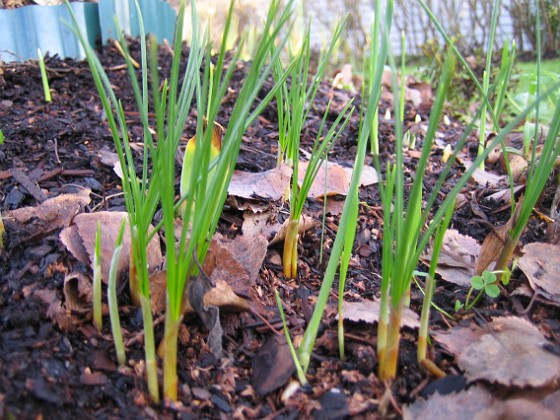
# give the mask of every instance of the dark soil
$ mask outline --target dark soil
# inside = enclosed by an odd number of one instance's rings
[[[180,404],[151,403],[143,376],[142,322],[140,310],[130,304],[129,288],[123,288],[119,299],[122,304],[121,318],[127,344],[128,367],[118,369],[107,317],[102,335],[97,333],[89,319],[75,324],[73,328],[62,329],[49,315],[40,291],[50,292],[63,301],[64,274],[74,270],[89,271],[78,263],[59,240],[60,229],[43,230],[39,221],[21,225],[5,217],[5,247],[0,258],[0,417],[5,418],[239,418],[293,418],[314,416],[324,418],[400,416],[402,405],[413,401],[434,379],[419,370],[416,360],[416,331],[403,329],[398,379],[388,386],[376,379],[375,326],[350,323],[346,326],[347,360],[341,361],[338,356],[335,311],[327,310],[309,372],[310,385],[285,404],[281,399],[285,386],[260,396],[254,385],[275,378],[253,378],[262,366],[262,357],[255,356],[267,340],[283,336],[272,290],[279,289],[293,336],[304,331],[327,264],[319,264],[319,250],[324,247],[326,262],[338,223],[338,216],[327,215],[326,241],[321,245],[321,228],[313,229],[300,237],[300,274],[296,280],[286,280],[272,256],[281,251],[281,245],[270,247],[255,288],[263,306],[270,308],[270,321],[278,333],[250,313],[222,313],[224,358],[213,357],[206,343],[207,331],[195,316],[184,321],[179,347]],[[45,104],[39,69],[35,62],[4,65],[0,77],[0,126],[7,140],[0,148],[0,206],[2,213],[26,206],[36,206],[47,198],[89,187],[93,192],[91,205],[81,211],[124,209],[123,199],[106,199],[120,191],[119,180],[113,171],[100,163],[99,150],[104,147],[115,150],[87,63],[51,58],[46,62],[54,102]],[[361,203],[354,254],[347,281],[347,300],[379,296],[383,223],[377,187],[373,186],[361,189]],[[275,166],[277,129],[275,104],[271,104],[245,135],[237,168],[256,172],[270,169]],[[472,183],[464,189],[469,200],[454,213],[452,226],[482,242],[493,226],[504,224],[510,211],[498,204],[475,207],[491,191]],[[477,323],[498,315],[520,315],[539,325],[545,323],[549,338],[560,344],[559,311],[536,301],[527,313],[519,313],[530,301],[524,297],[510,298],[502,294],[498,299],[483,301],[476,311]],[[142,131],[122,58],[112,46],[98,51],[119,97],[123,100],[134,141],[139,141]],[[359,119],[357,112],[329,158],[350,166],[354,160]],[[324,85],[304,131],[303,148],[311,145],[332,89]],[[434,299],[443,310],[452,313],[455,299],[465,299],[466,289],[441,281]],[[239,65],[218,121],[226,127],[233,102],[243,82],[244,66]],[[227,206],[218,230],[231,236],[238,235],[243,213]],[[431,348],[431,357],[446,373],[461,374],[451,356],[436,345]],[[391,122],[382,122],[380,129],[383,162],[393,158],[393,132]],[[432,329],[446,329],[455,324],[473,322],[473,312],[460,315],[452,322],[433,311]],[[424,183],[426,192],[431,190],[441,169],[441,151],[434,151]],[[458,122],[441,128],[445,141],[455,145],[464,130]],[[532,219],[529,241],[540,240],[544,234],[545,222]],[[423,295],[413,286],[410,308],[419,313]],[[443,190],[448,192],[464,169],[457,163]],[[409,182],[414,176],[416,159],[411,155],[405,160]],[[406,125],[412,126],[417,111],[407,104]],[[162,317],[156,317],[156,339],[163,335]],[[185,130],[185,141],[193,134],[194,114]],[[171,60],[168,53],[161,52],[164,73]],[[525,280],[516,271],[509,287]],[[309,200],[307,212],[322,204]],[[429,108],[421,111],[423,121],[429,116]],[[331,303],[336,303],[337,287],[332,292]],[[347,92],[335,91],[335,95],[348,96]],[[485,222],[480,216],[480,210],[488,217]]]

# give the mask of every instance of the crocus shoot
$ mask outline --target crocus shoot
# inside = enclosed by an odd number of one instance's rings
[[[304,123],[311,108],[326,67],[328,58],[343,29],[343,24],[339,24],[334,33],[333,38],[326,53],[320,62],[316,73],[308,86],[310,54],[310,33],[308,27],[303,40],[303,44],[295,59],[295,64],[291,72],[291,84],[289,90],[277,98],[284,98],[283,102],[278,104],[280,130],[285,133],[287,143],[285,147],[287,160],[293,169],[290,197],[290,213],[284,246],[283,256],[284,276],[295,279],[297,272],[299,225],[305,202],[311,186],[326,158],[329,151],[349,120],[350,114],[346,115],[351,105],[351,101],[346,105],[323,138],[323,131],[329,110],[330,104],[325,112],[301,186],[299,186],[299,148]]]

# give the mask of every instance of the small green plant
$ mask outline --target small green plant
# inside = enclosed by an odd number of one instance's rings
[[[226,41],[231,25],[233,2],[230,6],[222,42],[215,65],[211,65],[211,44],[201,39],[195,1],[191,3],[193,35],[188,62],[184,74],[180,75],[181,49],[185,4],[182,0],[177,19],[173,58],[169,78],[160,83],[157,59],[157,43],[152,36],[147,46],[141,13],[137,2],[136,7],[141,36],[141,78],[139,83],[126,41],[119,29],[119,42],[125,58],[140,117],[144,128],[144,148],[141,175],[137,175],[135,164],[128,140],[128,132],[122,104],[117,99],[107,76],[97,58],[79,31],[74,19],[74,28],[85,50],[91,70],[107,116],[123,172],[123,187],[129,220],[132,245],[130,271],[131,294],[139,301],[143,313],[148,388],[154,401],[159,401],[159,394],[149,282],[149,268],[147,264],[147,244],[162,228],[164,232],[166,247],[166,304],[164,337],[160,347],[163,360],[163,390],[165,399],[177,400],[178,381],[177,370],[177,343],[179,328],[183,319],[184,300],[187,283],[199,274],[198,260],[203,261],[216,228],[227,194],[227,187],[235,166],[243,134],[276,93],[278,85],[252,110],[252,106],[271,69],[267,59],[276,42],[282,47],[287,39],[278,36],[290,15],[292,1],[282,10],[278,1],[272,2],[255,55],[231,114],[221,151],[212,155],[212,140],[214,123],[236,65],[226,66]],[[175,201],[175,159],[195,92],[197,113],[196,144],[192,142],[191,155],[193,160],[188,160],[183,171],[180,201]],[[164,220],[153,229],[150,225],[160,203]],[[149,115],[150,103],[154,105],[155,131],[151,128]],[[182,227],[176,238],[176,216],[177,211],[182,217]],[[240,48],[231,59],[235,63],[239,58]],[[280,53],[274,53],[270,59],[273,64]]]
[[[117,292],[116,288],[117,278],[118,264],[122,248],[122,242],[126,224],[126,220],[123,220],[116,240],[113,254],[111,259],[108,282],[107,295],[109,310],[113,338],[118,362],[120,366],[124,366],[126,363],[126,358],[119,316],[119,308],[117,300]]]
[[[472,276],[471,281],[472,289],[482,291],[487,295],[492,298],[496,298],[500,294],[500,290],[496,283],[497,277],[495,272],[491,271],[485,271],[479,276]]]
[[[471,278],[471,286],[465,300],[464,305],[460,300],[456,300],[454,308],[456,312],[462,309],[466,310],[470,310],[473,308],[483,295],[485,295],[491,298],[497,298],[500,294],[500,288],[498,285],[498,275],[502,274],[502,279],[506,279],[505,285],[509,280],[509,276],[511,273],[507,273],[496,271],[489,271],[485,270],[480,275],[476,275]],[[471,302],[471,296],[474,291],[478,291],[477,295]]]
[[[513,225],[506,238],[503,249],[494,268],[499,273],[497,282],[501,280],[501,273],[509,271],[508,266],[516,246],[541,195],[547,181],[554,168],[560,152],[560,102],[556,102],[553,113],[549,121],[549,130],[539,155],[537,157],[537,150],[539,135],[539,116],[541,105],[560,90],[560,81],[551,86],[543,95],[540,76],[541,61],[540,40],[540,30],[537,30],[537,81],[535,89],[536,98],[535,115],[535,126],[532,132],[532,141],[531,154],[524,195],[512,209],[513,214],[518,215],[515,219]],[[540,8],[537,4],[536,11],[536,28],[540,28]],[[514,209],[519,205],[521,209]]]
[[[309,67],[311,55],[309,26],[307,27],[301,48],[294,58],[295,63],[290,74],[291,78],[290,89],[285,88],[277,93],[280,132],[279,137],[279,159],[283,158],[292,166],[293,170],[290,197],[290,216],[284,246],[283,258],[284,274],[288,277],[293,278],[297,277],[297,246],[299,234],[299,224],[305,202],[311,186],[335,141],[339,137],[349,120],[350,114],[351,101],[345,106],[327,132],[323,133],[330,107],[330,103],[325,112],[319,129],[301,187],[299,187],[299,148],[304,123],[311,108],[324,74],[328,58],[342,31],[344,24],[338,24],[329,48],[320,61],[317,71],[309,84]],[[277,61],[275,69],[276,78],[278,81],[283,73]]]
[[[446,213],[442,221],[436,230],[433,243],[431,260],[429,270],[426,279],[426,284],[420,320],[420,326],[418,340],[417,353],[418,363],[425,368],[441,376],[438,368],[426,358],[427,353],[429,318],[430,311],[432,304],[432,300],[435,289],[435,279],[437,264],[440,252],[442,248],[445,234],[449,226],[455,205],[454,201],[448,208]]]
[[[39,66],[41,74],[41,76],[44,92],[45,101],[49,103],[52,101],[51,95],[48,78],[46,71],[46,67],[44,62],[44,58],[42,54],[40,49],[37,50]]]

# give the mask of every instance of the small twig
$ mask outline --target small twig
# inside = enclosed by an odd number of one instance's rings
[[[127,57],[121,46],[119,42],[118,41],[114,41],[114,46],[126,61]],[[130,56],[127,58],[129,58],[133,66],[137,69],[141,68],[140,67],[139,63],[133,58]]]

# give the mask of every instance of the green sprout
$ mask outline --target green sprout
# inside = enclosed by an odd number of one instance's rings
[[[99,220],[96,232],[93,265],[93,321],[99,333],[102,329],[102,302],[101,297],[102,293],[101,286],[101,267],[100,262],[101,254],[100,256],[101,228],[101,223]]]
[[[499,296],[500,290],[496,283],[497,277],[495,272],[489,271],[485,271],[479,276],[473,276],[471,279],[471,284],[473,289],[477,290],[482,291],[491,298],[495,298]]]
[[[122,242],[126,225],[126,219],[123,219],[116,241],[114,251],[111,259],[108,283],[107,294],[110,318],[113,337],[118,362],[120,366],[124,366],[126,363],[126,359],[119,316],[119,309],[117,299],[117,292],[116,288],[117,278],[118,264],[122,248]]]
[[[455,205],[452,203],[448,208],[446,214],[436,230],[434,237],[431,261],[426,280],[426,284],[420,320],[420,325],[417,349],[417,355],[418,363],[425,368],[435,373],[439,376],[443,376],[437,367],[427,359],[428,330],[429,326],[429,318],[433,295],[435,290],[435,278],[438,259],[443,245],[444,237],[450,223]]]
[[[521,207],[512,227],[507,236],[501,253],[495,266],[495,271],[498,271],[498,281],[502,279],[500,273],[508,272],[508,265],[536,204],[540,197],[547,181],[555,166],[557,159],[560,154],[560,102],[556,103],[554,111],[550,120],[549,131],[539,156],[536,155],[539,129],[539,115],[540,105],[542,101],[552,97],[560,86],[560,82],[556,83],[541,96],[541,82],[540,77],[541,59],[540,42],[541,44],[540,30],[536,30],[536,40],[537,46],[537,72],[536,95],[537,100],[535,110],[535,125],[532,137],[531,155],[524,195],[517,204]],[[536,11],[536,28],[540,29],[540,8],[537,4]]]
[[[293,278],[297,277],[297,261],[298,253],[297,248],[300,220],[308,193],[331,148],[344,129],[350,118],[351,100],[347,103],[327,132],[323,133],[330,107],[330,102],[325,111],[320,128],[314,143],[307,169],[300,188],[298,179],[299,149],[303,126],[310,111],[325,71],[327,62],[331,52],[339,38],[344,24],[337,26],[329,47],[320,62],[316,73],[308,86],[310,57],[311,57],[309,24],[306,31],[301,49],[294,59],[295,63],[291,71],[291,84],[289,89],[279,90],[277,94],[279,118],[280,133],[279,138],[279,152],[291,165],[293,169],[290,199],[290,213],[284,246],[283,259],[284,273],[286,277]],[[276,62],[275,72],[277,81],[281,74],[278,62]]]
[[[46,67],[44,62],[44,58],[42,54],[40,49],[38,49],[37,52],[39,65],[41,76],[44,92],[45,101],[49,103],[52,101],[49,83],[46,71]]]
[[[119,41],[125,58],[139,113],[144,129],[144,149],[141,177],[137,176],[128,138],[128,132],[121,103],[117,99],[103,68],[80,32],[75,29],[85,50],[96,85],[106,112],[124,174],[123,185],[131,233],[132,246],[130,272],[131,295],[139,302],[143,314],[148,389],[154,401],[159,401],[159,394],[147,259],[147,244],[163,228],[166,244],[167,292],[164,335],[162,343],[164,398],[175,401],[178,397],[177,354],[178,331],[182,321],[186,286],[188,281],[198,275],[198,258],[203,261],[216,228],[227,194],[227,189],[238,155],[243,133],[277,92],[277,85],[252,111],[252,106],[272,67],[266,60],[277,41],[283,46],[286,38],[279,39],[279,34],[290,15],[291,3],[282,10],[277,0],[270,7],[258,48],[234,107],[224,138],[224,145],[221,151],[213,156],[211,150],[213,130],[204,128],[205,116],[209,127],[213,127],[223,98],[236,66],[226,66],[226,45],[233,9],[233,2],[230,6],[221,46],[214,69],[210,64],[211,45],[200,37],[196,3],[192,2],[192,19],[193,35],[188,63],[183,75],[179,73],[182,45],[182,31],[186,4],[182,1],[179,10],[175,32],[174,53],[170,76],[160,84],[157,60],[157,45],[154,37],[150,38],[149,49],[146,43],[143,22],[139,7],[136,2],[141,37],[141,79],[139,83],[127,44],[121,31]],[[195,93],[196,93],[198,147],[193,147],[193,159],[185,164],[188,168],[183,171],[182,195],[179,201],[175,201],[175,158]],[[149,226],[160,203],[164,219],[154,229]],[[155,117],[155,130],[151,130],[149,114],[150,86]],[[176,240],[175,214],[181,212],[182,228]],[[240,48],[233,57],[233,63],[239,59]],[[279,55],[274,53],[271,62],[275,62]],[[202,79],[198,71],[204,69]]]

